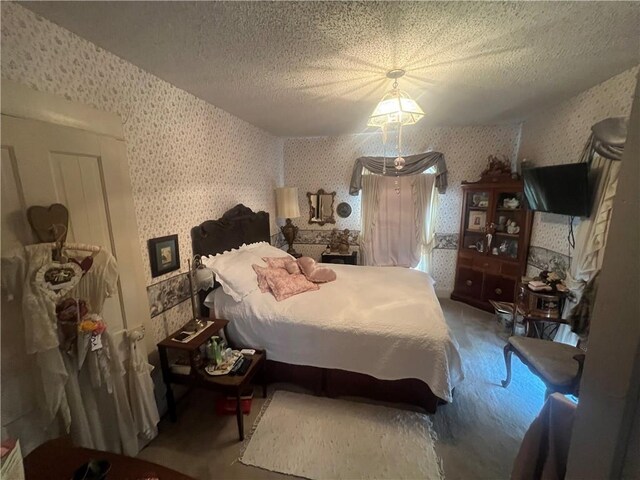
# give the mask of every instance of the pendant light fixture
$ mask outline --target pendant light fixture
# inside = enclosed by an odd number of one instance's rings
[[[403,91],[398,88],[398,79],[405,75],[405,70],[399,69],[395,69],[388,72],[386,76],[394,81],[392,88],[380,101],[369,118],[368,126],[384,128],[384,126],[393,125],[403,126],[416,124],[425,114],[416,101],[411,98],[409,94]]]
[[[412,99],[409,94],[399,89],[398,84],[398,79],[405,75],[405,70],[399,69],[395,69],[387,72],[386,76],[394,81],[392,88],[380,101],[369,118],[367,125],[368,126],[381,128],[384,149],[383,175],[386,175],[386,149],[390,131],[396,130],[396,157],[394,161],[394,166],[397,172],[403,168],[405,164],[405,160],[402,156],[402,128],[406,125],[412,125],[416,123],[425,116],[424,112],[415,100]],[[399,182],[396,177],[396,191],[399,195]]]

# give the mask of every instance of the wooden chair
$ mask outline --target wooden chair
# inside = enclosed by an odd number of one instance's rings
[[[513,353],[537,376],[544,382],[547,388],[545,395],[545,399],[553,392],[578,395],[579,391],[579,386],[584,364],[585,352],[579,348],[549,340],[532,337],[534,330],[532,323],[542,320],[524,317],[526,336],[511,336],[504,348],[504,356],[506,365],[507,377],[501,382],[503,387],[507,387],[511,380],[511,357]],[[545,322],[561,323],[567,324],[566,320],[558,319],[545,319]]]

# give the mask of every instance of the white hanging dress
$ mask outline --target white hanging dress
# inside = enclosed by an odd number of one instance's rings
[[[139,451],[135,428],[124,380],[125,373],[108,331],[103,332],[100,336],[102,347],[92,351],[88,335],[79,332],[75,349],[61,350],[56,310],[56,305],[63,297],[85,300],[90,313],[100,315],[106,298],[116,292],[118,275],[116,259],[103,248],[93,258],[93,263],[89,269],[74,285],[72,280],[63,293],[57,297],[36,281],[38,273],[52,264],[52,244],[38,244],[25,247],[10,257],[3,257],[2,272],[3,286],[11,293],[22,287],[22,304],[25,327],[27,352],[36,355],[45,397],[39,399],[45,427],[54,422],[59,416],[76,445],[135,456]],[[67,244],[66,249],[73,251],[75,245]],[[20,279],[21,271],[25,275]]]

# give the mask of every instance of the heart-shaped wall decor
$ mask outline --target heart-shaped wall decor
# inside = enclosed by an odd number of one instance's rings
[[[39,241],[43,243],[56,241],[56,235],[63,232],[52,230],[52,226],[58,225],[62,225],[66,228],[68,227],[69,217],[68,209],[63,204],[53,204],[49,207],[37,206],[28,207],[27,214],[28,220]],[[64,242],[66,239],[66,230],[61,240]]]

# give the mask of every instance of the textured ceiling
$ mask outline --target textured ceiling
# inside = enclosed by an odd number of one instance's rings
[[[408,73],[399,85],[417,99],[427,114],[424,121],[434,125],[473,125],[520,121],[533,111],[569,97],[639,63],[640,4],[635,2],[524,2],[502,3],[466,2],[27,2],[22,5],[167,81],[276,135],[289,136],[332,135],[365,131],[367,117],[390,84],[383,74],[391,68],[405,68]]]

